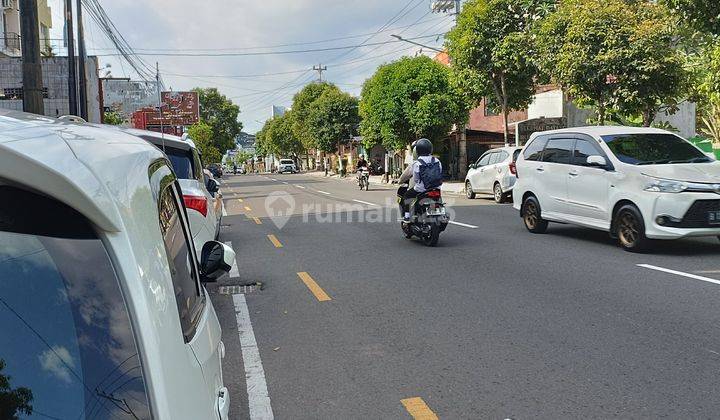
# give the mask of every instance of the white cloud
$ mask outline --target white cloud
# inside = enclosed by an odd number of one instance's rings
[[[43,352],[38,356],[42,368],[64,382],[71,383],[72,381],[71,373],[68,366],[74,369],[75,364],[68,350],[62,346],[55,345],[50,349]]]

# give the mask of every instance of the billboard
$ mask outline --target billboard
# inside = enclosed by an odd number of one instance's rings
[[[197,92],[161,92],[162,106],[162,118],[156,107],[147,107],[139,109],[133,114],[133,123],[136,128],[146,128],[150,126],[189,126],[199,122],[199,102]]]

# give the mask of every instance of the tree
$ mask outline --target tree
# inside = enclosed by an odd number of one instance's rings
[[[316,140],[308,124],[308,118],[310,114],[315,107],[315,102],[327,91],[340,91],[335,85],[325,82],[310,83],[293,96],[292,108],[292,128],[296,137],[298,138],[306,149],[312,149],[316,147]]]
[[[644,125],[650,125],[660,107],[667,104],[672,105],[681,92],[682,82],[686,77],[680,52],[672,46],[673,34],[672,20],[666,8],[656,4],[642,1],[628,2],[621,0],[564,0],[556,11],[547,17],[537,31],[537,60],[543,70],[556,82],[563,86],[578,104],[596,107],[598,124],[604,124],[609,112],[618,112],[627,116],[642,115]]]
[[[325,153],[337,152],[339,143],[347,143],[352,136],[356,134],[359,122],[358,105],[358,99],[347,93],[334,89],[326,89],[318,99],[313,102],[313,108],[307,117],[307,126],[311,135],[315,138],[317,148]]]
[[[103,114],[103,122],[104,124],[115,125],[120,125],[124,123],[124,121],[122,117],[115,111],[108,111]]]
[[[240,133],[243,125],[237,120],[239,113],[239,107],[215,88],[196,88],[192,90],[199,93],[200,119],[211,127],[213,135],[211,139],[213,146],[222,153],[227,150],[235,147],[235,139]]]
[[[299,139],[296,137],[292,128],[292,112],[288,112],[281,116],[276,116],[271,119],[266,121],[262,129],[257,135],[257,142],[263,155],[272,154],[283,156],[296,156],[304,150],[303,146]]]
[[[364,83],[359,105],[360,125],[360,132],[366,147],[370,148],[376,144],[381,144],[389,150],[401,150],[417,138],[425,137],[434,142],[446,137],[454,123],[463,124],[468,117],[468,109],[457,90],[450,84],[449,69],[443,65],[425,56],[411,58],[406,57],[379,67],[373,76]]]
[[[525,108],[531,101],[534,91],[537,69],[529,57],[531,53],[531,29],[536,21],[552,9],[553,0],[470,0],[464,6],[454,29],[448,34],[446,45],[452,64],[453,80],[470,106],[477,106],[484,97],[492,97],[503,117],[505,143],[509,139],[508,118],[509,110]]]
[[[4,359],[0,359],[0,419],[16,420],[20,418],[17,414],[23,414],[29,417],[33,411],[31,403],[33,399],[33,394],[31,390],[25,387],[11,388],[10,383],[11,377],[3,374],[2,371],[5,367]]]
[[[720,7],[716,0],[664,0],[663,2],[679,15],[681,21],[689,24],[698,30],[716,35],[720,35]]]
[[[214,135],[212,127],[208,124],[202,121],[191,126],[188,130],[188,136],[192,139],[201,155],[204,164],[220,162],[223,154],[218,150],[213,141]]]

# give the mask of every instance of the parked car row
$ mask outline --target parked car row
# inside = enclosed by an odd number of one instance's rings
[[[127,130],[0,110],[0,321],[5,339],[0,349],[2,377],[11,381],[9,387],[21,387],[31,392],[33,413],[46,413],[54,418],[228,419],[229,393],[223,382],[221,362],[225,352],[218,320],[204,285],[226,274],[236,259],[233,249],[214,240],[219,222],[216,183],[206,181],[195,146],[181,139]]]

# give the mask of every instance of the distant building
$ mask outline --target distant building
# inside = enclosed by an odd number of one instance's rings
[[[125,125],[129,126],[131,118],[133,113],[141,108],[157,106],[157,82],[153,81],[134,81],[127,78],[101,78],[102,100],[102,104],[103,112],[115,112],[126,121]]]
[[[15,57],[21,57],[21,37],[19,4],[19,0],[0,0],[0,56]],[[52,52],[50,33],[52,26],[52,15],[47,0],[37,0],[39,25],[39,39],[43,54],[49,56]]]
[[[283,106],[273,105],[271,107],[271,117],[282,116],[288,111],[288,108]]]

